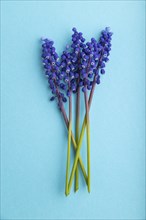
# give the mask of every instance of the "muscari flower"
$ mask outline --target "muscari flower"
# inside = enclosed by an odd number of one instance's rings
[[[72,42],[71,46],[67,45],[67,46],[61,57],[60,61],[57,53],[54,46],[53,47],[54,42],[46,38],[42,38],[42,54],[43,64],[45,69],[45,73],[48,78],[48,82],[51,89],[53,95],[50,100],[53,101],[56,97],[60,101],[67,102],[65,95],[69,97],[71,94],[71,92],[76,93],[78,86],[82,87],[83,93],[86,89],[91,90],[94,80],[98,84],[100,84],[100,74],[105,74],[105,63],[108,62],[111,48],[112,33],[109,28],[105,28],[102,32],[98,42],[95,38],[91,38],[91,41],[86,43],[82,33],[78,32],[76,28],[73,28]]]
[[[91,38],[91,42],[86,43],[86,46],[83,51],[85,54],[82,55],[85,57],[82,67],[83,67],[82,74],[82,79],[80,83],[83,92],[87,89],[91,90],[93,83],[95,82],[98,84],[100,84],[100,78],[101,74],[105,74],[105,63],[109,61],[109,57],[111,48],[111,42],[113,33],[111,31],[110,33],[110,28],[104,28],[106,29],[101,32],[101,36],[98,42],[95,38]]]
[[[64,91],[65,90],[67,96],[69,97],[71,94],[71,92],[75,93],[77,90],[78,85],[80,77],[80,59],[83,43],[85,40],[82,35],[82,33],[77,31],[76,28],[73,28],[72,42],[71,46],[67,45],[66,49],[63,53],[61,57],[61,72],[63,72],[64,78],[64,83],[61,83],[61,87]]]
[[[63,53],[61,57],[60,70],[62,72],[63,76],[63,82],[60,84],[60,88],[65,91],[66,96],[68,96],[68,98],[71,94],[71,92],[76,92],[76,84],[74,69],[75,69],[74,64],[72,61],[72,55],[70,51],[69,52],[70,48],[68,46],[64,52],[63,50]]]
[[[73,48],[72,55],[74,64],[75,70],[74,69],[76,80],[76,88],[81,87],[83,83],[82,76],[86,75],[85,74],[84,72],[86,67],[87,67],[87,62],[86,62],[88,58],[84,52],[83,52],[85,49],[86,48],[85,39],[83,36],[82,32],[78,32],[76,28],[72,28],[73,32],[74,32],[72,36],[72,43],[71,47]]]
[[[54,48],[53,46],[54,42],[53,41],[46,38],[42,38],[42,61],[44,66],[45,72],[46,77],[47,75],[49,86],[52,91],[53,96],[50,99],[51,102],[57,98],[58,104],[59,107],[61,103],[62,102],[66,102],[67,100],[63,93],[60,91],[60,87],[61,81],[63,78],[63,73],[60,72],[60,64],[58,55],[56,52],[55,46]]]
[[[91,42],[86,42],[88,43],[84,44],[81,54],[81,75],[80,79],[79,86],[82,87],[82,91],[84,92],[87,90],[85,89],[91,90],[93,81],[94,73],[95,70],[97,66],[97,62],[99,57],[99,51],[97,47],[97,41],[93,38],[92,37]]]
[[[105,30],[104,30],[101,32],[101,36],[98,43],[97,42],[97,46],[99,50],[99,59],[97,67],[95,71],[95,75],[96,75],[95,79],[97,84],[101,83],[100,82],[100,74],[105,74],[105,70],[106,62],[110,61],[109,60],[109,57],[112,44],[111,43],[113,33],[111,32],[109,27],[106,27]]]

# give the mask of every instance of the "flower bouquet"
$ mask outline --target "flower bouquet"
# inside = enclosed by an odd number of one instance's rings
[[[76,28],[73,28],[72,42],[71,45],[67,45],[60,58],[56,52],[53,41],[46,38],[41,38],[42,44],[42,60],[45,71],[45,74],[48,80],[49,86],[52,92],[52,96],[49,101],[56,101],[59,110],[62,115],[68,130],[68,140],[67,153],[66,170],[65,193],[67,195],[69,195],[74,177],[75,177],[75,191],[77,191],[79,187],[79,167],[80,167],[87,185],[88,192],[90,192],[91,185],[90,181],[90,119],[89,112],[96,84],[100,84],[100,79],[102,74],[105,74],[105,63],[109,61],[109,58],[111,47],[112,32],[110,32],[110,28],[106,27],[101,33],[99,40],[94,39],[96,38],[91,38],[91,41],[86,43],[82,33],[78,32]],[[85,130],[86,128],[87,148],[87,172],[84,166],[80,153],[82,145]],[[72,96],[74,93],[76,96],[76,100],[75,137],[72,131]],[[82,93],[84,97],[85,107],[85,116],[80,131],[80,97]],[[73,146],[75,153],[74,159],[73,166],[70,174],[70,166],[71,146]],[[64,104],[68,101],[69,116],[67,116],[64,106]]]

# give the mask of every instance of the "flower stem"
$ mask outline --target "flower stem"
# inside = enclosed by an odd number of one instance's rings
[[[84,167],[82,160],[79,154],[79,164],[81,168],[84,178],[86,182],[87,185],[88,183],[88,179],[85,168]],[[62,103],[61,108],[62,116],[63,116],[67,129],[69,129],[69,123],[64,107]],[[76,152],[77,148],[77,145],[73,134],[71,131],[71,137],[75,152]]]
[[[80,128],[79,130],[80,120],[80,88],[79,86],[77,90],[76,103],[76,142],[78,146],[79,138],[79,134],[80,136],[79,132]],[[75,183],[75,191],[77,191],[79,187],[79,176],[78,163],[76,168]]]
[[[85,105],[86,112],[86,116],[87,132],[87,163],[88,179],[88,192],[90,192],[90,129],[89,114],[89,108],[88,103],[87,88],[84,93]]]
[[[71,139],[72,123],[72,97],[70,94],[69,101],[69,125],[68,138],[68,142],[67,157],[66,172],[66,182],[65,193],[67,197],[68,194],[68,180],[70,168],[70,153],[71,143]]]
[[[76,154],[74,162],[72,169],[71,174],[69,181],[68,188],[68,194],[70,191],[71,187],[75,172],[77,164],[77,162],[79,157],[80,151],[82,144],[84,134],[86,125],[86,115],[85,115],[82,127],[79,141],[78,148],[76,152]],[[96,82],[94,79],[94,83],[93,83],[89,98],[88,105],[90,110],[90,108],[91,104],[95,88],[96,84]]]

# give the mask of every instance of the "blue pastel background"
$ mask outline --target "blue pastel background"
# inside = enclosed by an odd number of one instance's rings
[[[2,54],[1,83],[2,129],[1,152],[1,219],[99,219],[123,219],[140,220],[145,219],[145,177],[144,162],[145,158],[144,141],[144,105],[145,95],[144,91],[145,81],[144,77],[145,73],[144,65],[145,61],[145,34],[144,30],[145,2],[141,1],[2,1],[2,35],[1,39],[2,43],[1,50]],[[91,188],[92,193],[88,194],[82,175],[80,179],[80,188],[77,194],[72,191],[69,197],[65,197],[64,193],[66,158],[67,132],[62,119],[55,103],[49,103],[50,92],[40,63],[40,36],[46,36],[54,40],[59,55],[66,44],[70,42],[71,36],[71,30],[74,26],[84,33],[84,37],[88,40],[92,37],[99,37],[100,30],[109,25],[114,33],[110,60],[106,69],[106,75],[102,77],[102,83],[96,89],[90,116],[91,120]],[[85,142],[82,151],[83,160],[86,161],[86,149]],[[84,112],[82,102],[82,117]]]

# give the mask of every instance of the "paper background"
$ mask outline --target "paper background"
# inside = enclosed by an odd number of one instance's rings
[[[145,61],[145,32],[144,28],[145,2],[140,1],[15,1],[2,1],[2,45],[1,50],[2,54],[1,83],[2,128],[1,155],[1,219],[101,219],[134,219],[145,219],[144,204],[145,177],[144,162],[145,157],[144,140],[144,101],[145,71],[144,67]],[[69,197],[65,198],[64,191],[66,159],[67,135],[66,129],[55,104],[49,102],[50,92],[47,85],[47,81],[43,75],[40,58],[40,36],[46,36],[54,40],[59,55],[66,44],[70,42],[73,26],[84,33],[85,38],[89,41],[92,36],[98,38],[101,30],[110,25],[113,32],[112,50],[109,62],[106,68],[106,75],[102,76],[101,84],[96,90],[90,114],[91,126],[91,194],[89,195],[82,177],[80,177],[80,188],[77,194],[72,191]],[[86,146],[84,141],[82,155],[84,162],[86,158]],[[80,113],[83,115],[84,102]]]

